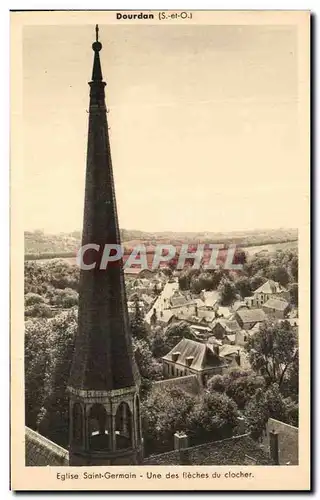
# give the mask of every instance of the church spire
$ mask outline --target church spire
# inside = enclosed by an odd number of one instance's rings
[[[99,41],[99,28],[97,23],[96,28],[96,41],[92,44],[92,48],[94,51],[94,59],[92,75],[92,81],[102,81],[103,77],[102,78],[102,73],[100,59],[99,53],[102,49],[102,45]]]
[[[93,246],[99,250],[86,253],[92,265],[80,271],[78,323],[73,360],[69,384],[70,402],[70,465],[110,465],[118,463],[127,464],[139,463],[142,443],[140,421],[139,390],[140,378],[134,358],[129,320],[122,262],[115,266],[100,269],[100,262],[105,244],[120,245],[120,238],[110,146],[105,100],[105,84],[102,80],[102,74],[99,53],[102,47],[98,38],[99,32],[96,25],[96,40],[93,44],[94,58],[92,79],[89,83],[90,95],[86,179],[82,247]]]

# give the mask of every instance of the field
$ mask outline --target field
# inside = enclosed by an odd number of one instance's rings
[[[241,247],[247,254],[249,258],[258,253],[266,252],[267,253],[274,253],[280,250],[287,250],[296,249],[298,245],[298,241],[291,241],[289,242],[261,245],[257,246]],[[28,260],[35,260],[44,264],[50,261],[54,258],[58,258],[71,265],[76,265],[76,256],[62,257],[57,256],[49,258],[25,259]],[[153,252],[148,252],[147,255],[148,268],[151,269],[153,260],[154,254]],[[204,258],[204,262],[208,262],[210,256],[209,254]],[[224,258],[222,255],[220,262],[222,265]],[[124,261],[127,261],[128,255],[124,257]]]

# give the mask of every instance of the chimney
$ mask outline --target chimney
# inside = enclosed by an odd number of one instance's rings
[[[178,352],[173,352],[171,356],[172,356],[172,361],[175,362],[176,362],[181,353],[177,351]]]
[[[246,421],[244,417],[237,417],[237,423],[238,435],[240,435],[240,436],[246,433]]]
[[[275,465],[279,465],[279,433],[273,430],[270,430],[269,436],[270,448],[270,455]]]
[[[187,435],[183,432],[181,432],[177,431],[174,435],[174,448],[179,454],[179,465],[190,465],[190,462],[188,452],[188,439]]]
[[[186,358],[186,362],[187,366],[188,366],[190,367],[194,359],[194,358],[193,356],[189,356],[187,357]]]
[[[220,353],[219,346],[220,345],[214,345],[214,354],[215,352],[216,356],[219,356],[219,351]]]
[[[188,448],[188,437],[185,432],[181,431],[177,431],[174,435],[174,450],[178,450],[186,448]]]
[[[235,358],[236,361],[239,366],[240,366],[241,362],[240,351],[239,349]]]

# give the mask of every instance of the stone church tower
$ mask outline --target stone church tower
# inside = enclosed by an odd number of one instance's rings
[[[102,252],[94,251],[86,251],[84,261],[88,264],[96,262],[96,267],[89,270],[81,269],[80,277],[78,329],[75,344],[75,349],[68,390],[70,397],[70,428],[69,447],[70,465],[120,465],[139,464],[142,459],[142,443],[139,392],[140,377],[134,359],[128,314],[122,262],[118,262],[104,270],[99,269]],[[106,84],[103,80],[100,59],[101,44],[98,40],[98,25],[96,31],[96,40],[93,44],[94,57],[90,96],[84,218],[83,227],[82,246],[93,243],[103,249],[105,244],[121,244],[116,204],[105,100],[105,88]]]

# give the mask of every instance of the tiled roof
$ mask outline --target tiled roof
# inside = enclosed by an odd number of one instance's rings
[[[228,307],[220,306],[218,307],[217,313],[227,319],[229,319],[231,315],[230,309]]]
[[[279,299],[270,298],[270,299],[263,304],[263,307],[279,310],[277,311],[284,311],[289,305],[289,303],[287,301]]]
[[[233,333],[240,330],[241,329],[237,321],[236,320],[232,320],[218,319],[215,325],[218,324],[220,324],[226,331],[226,333]]]
[[[212,322],[215,318],[215,313],[216,312],[205,309],[202,309],[198,310],[198,317],[207,321],[208,322]]]
[[[194,301],[193,301],[186,297],[182,296],[173,296],[170,301],[172,306],[173,307],[186,306],[184,305],[191,304],[189,305],[194,304]]]
[[[202,308],[205,307],[205,304],[202,299],[198,298],[194,300],[195,303],[198,308]]]
[[[27,427],[25,429],[25,460],[26,466],[69,466],[69,455],[68,451],[31,429]]]
[[[164,389],[173,388],[181,389],[189,394],[195,395],[199,395],[201,388],[198,379],[196,375],[186,375],[188,376],[177,377],[158,381],[154,382],[152,386],[152,390],[159,391],[163,391]]]
[[[158,320],[159,322],[168,323],[175,315],[175,314],[172,310],[168,309],[166,309],[162,311],[162,314],[158,312],[157,315]]]
[[[234,334],[231,334],[227,335],[227,337],[229,341],[229,342],[234,343],[235,343],[236,337],[236,335]]]
[[[163,357],[164,360],[171,361],[173,360],[172,355],[179,352],[179,355],[175,362],[176,363],[186,367],[200,371],[206,368],[209,368],[225,364],[222,358],[220,358],[213,352],[212,348],[209,344],[205,344],[195,341],[189,339],[183,338],[168,354]],[[187,362],[187,358],[194,358],[189,366]]]
[[[237,311],[242,308],[248,308],[248,307],[246,303],[242,301],[239,301],[234,303],[232,309],[235,311]]]
[[[242,309],[238,311],[237,312],[238,317],[239,316],[243,323],[260,322],[265,321],[266,317],[265,312],[261,309],[251,309],[245,310],[247,309]]]
[[[237,355],[240,350],[238,346],[234,346],[227,344],[223,344],[219,349],[219,354],[222,358],[223,357],[229,356],[234,354]]]
[[[217,301],[219,298],[219,292],[215,291],[203,291],[202,293],[203,299],[205,303],[206,306],[214,306]]]
[[[241,436],[237,436],[219,441],[206,443],[198,446],[187,448],[183,450],[183,465],[223,465],[227,466],[236,465],[274,465],[262,447],[247,434]],[[150,456],[144,460],[143,465],[180,465],[180,455],[179,451],[172,451],[164,454]]]

